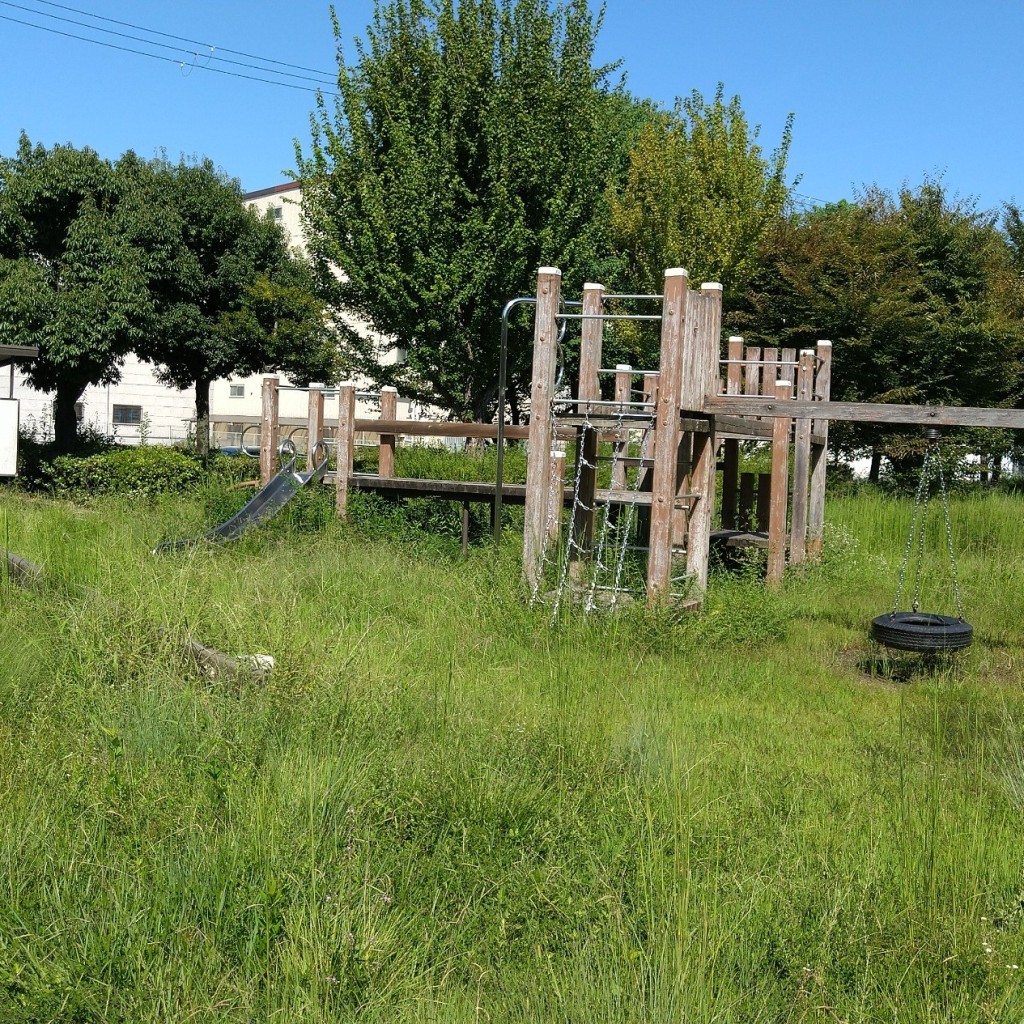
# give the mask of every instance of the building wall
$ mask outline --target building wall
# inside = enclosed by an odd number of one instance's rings
[[[88,387],[80,400],[81,409],[80,424],[129,444],[138,444],[144,433],[148,442],[169,444],[186,439],[194,429],[195,409],[195,392],[192,388],[181,391],[159,383],[153,365],[129,354],[122,369],[121,380],[118,384]],[[32,389],[18,366],[14,367],[14,396],[20,400],[20,427],[41,439],[53,439],[53,395]],[[139,419],[137,425],[116,421],[116,419]]]

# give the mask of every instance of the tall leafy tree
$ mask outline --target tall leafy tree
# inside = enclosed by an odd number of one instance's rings
[[[896,196],[873,188],[856,201],[834,204],[794,216],[779,225],[771,241],[770,261],[750,285],[747,308],[737,322],[750,341],[800,347],[812,345],[820,337],[834,342],[832,397],[851,401],[940,403],[974,405],[1013,404],[1020,396],[1019,361],[1024,333],[1019,315],[1021,296],[1020,277],[1013,270],[1011,249],[992,214],[948,196],[941,182],[927,181],[917,188],[905,188]],[[869,424],[842,429],[836,439],[849,450],[871,450],[873,476],[877,477],[882,454],[897,458],[915,447],[903,436]]]
[[[611,236],[621,257],[624,288],[660,292],[665,267],[685,266],[695,280],[716,280],[725,286],[727,308],[732,306],[764,259],[763,245],[783,212],[790,193],[785,177],[793,117],[787,119],[779,145],[768,157],[759,145],[759,127],[750,127],[737,95],[726,101],[721,83],[710,103],[697,91],[677,102],[674,110],[649,118],[639,133],[622,187],[611,196]],[[647,360],[653,353],[637,351],[634,357]]]
[[[393,0],[381,3],[352,64],[339,52],[339,97],[332,111],[323,102],[313,116],[309,155],[297,154],[309,243],[324,285],[333,287],[336,303],[386,340],[374,342],[372,333],[351,322],[345,334],[346,348],[357,368],[380,383],[396,383],[409,397],[443,406],[454,415],[483,417],[492,409],[496,391],[500,310],[509,297],[532,292],[535,269],[544,263],[562,267],[567,288],[603,272],[606,184],[622,159],[634,107],[609,84],[610,69],[593,66],[597,23],[584,0],[572,0],[553,9],[546,0]],[[514,338],[509,365],[511,387],[525,390],[531,350],[526,336]],[[406,351],[404,363],[380,366],[381,349],[395,344]]]
[[[59,145],[49,149],[32,143],[23,133],[15,157],[0,160],[0,336],[9,343],[38,345],[41,355],[27,366],[28,381],[37,389],[54,392],[55,439],[65,449],[73,443],[77,429],[75,405],[88,385],[116,382],[124,356],[143,341],[154,321],[146,269],[147,256],[142,244],[147,216],[137,192],[125,188],[125,166],[113,166],[91,150]],[[129,154],[122,163],[131,164],[135,159]]]
[[[290,252],[280,226],[244,205],[238,182],[217,171],[209,160],[194,164],[154,164],[135,168],[155,204],[170,213],[170,227],[160,240],[152,239],[151,286],[158,316],[157,329],[137,351],[158,365],[161,380],[178,388],[196,387],[197,447],[204,453],[209,442],[209,392],[212,381],[230,374],[285,368],[301,380],[334,378],[336,347],[320,302],[314,298],[308,267]]]

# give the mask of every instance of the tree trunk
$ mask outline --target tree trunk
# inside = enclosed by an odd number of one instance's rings
[[[868,477],[869,481],[876,484],[879,482],[881,459],[881,452],[876,448],[872,449],[871,459]]]
[[[61,452],[71,451],[75,446],[77,439],[77,419],[75,407],[84,389],[75,385],[64,385],[58,384],[55,394],[54,403],[54,439],[57,450]]]
[[[195,385],[196,397],[196,430],[195,439],[197,454],[204,459],[208,456],[210,445],[210,389],[211,383],[210,379],[198,378]]]

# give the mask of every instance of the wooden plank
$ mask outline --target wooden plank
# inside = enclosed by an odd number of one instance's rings
[[[652,476],[652,499],[647,584],[649,605],[664,604],[670,599],[672,550],[672,518],[676,492],[677,457],[679,445],[680,395],[682,371],[682,348],[687,316],[688,294],[688,274],[682,268],[673,268],[665,271],[660,354],[660,372],[656,413],[656,443]]]
[[[629,434],[628,430],[618,431],[613,441],[613,459],[611,469],[611,489],[623,489],[626,484],[626,468],[622,460],[628,452],[628,444]],[[625,407],[631,398],[632,376],[632,367],[628,364],[616,364],[614,401]]]
[[[324,434],[324,392],[321,385],[310,385],[308,393],[307,424],[307,455],[306,464],[307,472],[311,472],[315,467],[315,456],[323,456],[323,451],[317,452],[317,443],[323,440]]]
[[[814,419],[812,429],[807,552],[809,558],[816,559],[821,556],[823,540],[828,444],[828,420]],[[814,398],[819,402],[828,402],[830,398],[832,345],[829,340],[818,341],[817,350],[818,362],[814,385]],[[815,440],[816,433],[820,438],[820,442]]]
[[[759,396],[760,392],[761,349],[757,347],[747,347],[745,351],[744,376],[744,394],[748,396]]]
[[[753,528],[755,503],[756,474],[751,472],[742,472],[740,476],[739,499],[739,507],[736,524],[738,529],[748,531]]]
[[[703,595],[707,588],[710,554],[710,536],[714,511],[717,443],[715,435],[715,422],[712,417],[706,434],[692,433],[692,464],[689,490],[698,495],[690,508],[687,531],[687,574],[698,595]],[[702,283],[700,301],[699,330],[690,335],[694,350],[694,388],[696,392],[702,391],[701,404],[717,390],[723,289],[719,283]]]
[[[786,560],[787,501],[789,488],[788,471],[790,420],[778,416],[774,422],[774,428],[772,444],[771,497],[768,530],[769,541],[766,579],[770,585],[779,585],[783,578]],[[792,382],[785,380],[776,382],[776,399],[787,404],[792,390]]]
[[[261,486],[267,485],[275,473],[279,426],[279,407],[278,376],[265,376],[262,381],[261,404],[260,478]]]
[[[601,399],[599,372],[601,362],[603,335],[603,320],[599,318],[604,310],[604,288],[601,284],[587,283],[583,285],[583,299],[581,329],[578,399],[582,402]],[[581,406],[581,412],[586,408]]]
[[[762,368],[762,393],[769,394],[774,394],[774,386],[779,377],[778,354],[778,348],[767,347],[763,349]],[[789,377],[788,373],[783,373],[783,377]]]
[[[561,533],[561,518],[562,504],[558,500],[558,496],[565,492],[565,476],[566,456],[564,451],[552,449],[550,461],[549,496],[548,502],[549,506],[547,525],[547,543],[558,545]],[[579,507],[574,501],[573,508]],[[592,534],[588,539],[592,543]],[[593,520],[591,515],[591,529]],[[593,430],[587,433],[593,434]]]
[[[343,518],[347,517],[347,506],[349,486],[353,471],[355,439],[355,415],[356,385],[352,383],[340,384],[338,391],[338,415],[336,439],[336,460],[337,466],[335,475],[336,497],[336,509],[339,516]]]
[[[531,394],[531,409],[527,474],[527,496],[524,521],[523,574],[532,591],[539,583],[545,549],[552,432],[551,404],[555,378],[558,327],[556,319],[559,307],[561,273],[557,268],[543,267],[538,270]]]
[[[803,417],[795,421],[792,507],[790,537],[790,563],[799,564],[806,560],[811,442],[811,418]],[[812,400],[815,354],[814,350],[802,350],[799,358],[797,396],[800,401]]]
[[[739,474],[739,441],[734,439],[726,439],[723,443],[723,474],[721,516],[721,526],[726,529],[732,529],[736,527]]]
[[[778,399],[718,396],[708,400],[704,411],[731,415],[792,418],[804,416],[812,417],[816,421],[832,421],[863,422],[883,424],[915,424],[938,427],[943,426],[967,426],[1004,429],[1024,429],[1024,409],[1011,409],[984,407],[934,406],[839,402],[832,401],[816,402],[787,401],[784,406]]]
[[[379,439],[378,460],[378,475],[385,478],[394,476],[394,469],[397,439],[396,434],[382,432]],[[397,388],[386,386],[381,389],[380,408],[382,422],[397,420]],[[494,424],[496,434],[497,424]]]
[[[726,393],[732,395],[739,395],[742,391],[742,368],[741,361],[743,357],[743,338],[739,336],[730,336],[728,340],[728,361],[726,375]]]

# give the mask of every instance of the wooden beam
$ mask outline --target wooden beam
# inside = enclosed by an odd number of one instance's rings
[[[343,518],[347,517],[347,502],[350,480],[353,474],[354,456],[354,440],[356,384],[346,383],[339,386],[338,393],[338,414],[336,444],[337,467],[335,476],[336,494],[336,509],[339,516]]]
[[[260,478],[261,485],[265,486],[275,474],[279,429],[279,403],[278,378],[274,376],[265,376],[262,381],[261,404]]]
[[[828,443],[828,420],[816,420],[812,424],[812,435],[807,551],[809,558],[816,559],[821,556],[823,541]],[[831,341],[823,340],[817,344],[818,363],[814,385],[814,398],[819,402],[828,402],[830,398],[832,345]]]
[[[768,532],[769,545],[768,550],[767,578],[768,584],[779,585],[784,575],[786,555],[787,505],[789,483],[788,468],[790,420],[780,416],[775,419],[772,446],[771,493]],[[775,393],[780,405],[789,406],[795,403],[789,400],[793,385],[787,380],[779,380],[775,386]]]
[[[647,583],[648,603],[653,606],[667,602],[670,596],[672,552],[672,522],[676,491],[677,459],[680,437],[680,395],[682,371],[682,348],[687,316],[688,294],[688,275],[684,269],[674,268],[665,271],[660,356],[660,372],[656,413],[656,443],[652,476],[652,502]]]
[[[532,375],[526,505],[524,520],[523,573],[532,591],[539,583],[546,541],[552,424],[551,405],[555,379],[558,325],[556,319],[559,307],[561,273],[557,268],[543,267],[538,270]]]
[[[307,472],[312,472],[315,467],[315,456],[318,442],[323,441],[324,411],[324,391],[322,387],[311,385],[308,392],[307,429],[307,455],[306,464]]]
[[[785,406],[775,399],[740,397],[718,396],[707,400],[704,411],[729,415],[794,418],[811,417],[816,421],[841,421],[899,425],[956,426],[1024,430],[1024,409],[1015,409],[949,406],[933,406],[825,401],[821,402],[786,401]]]
[[[796,420],[794,443],[793,493],[790,538],[790,563],[803,563],[806,559],[806,546],[808,523],[808,506],[811,446],[811,418],[803,417]],[[815,352],[811,350],[802,350],[799,357],[797,396],[799,401],[810,401],[813,396],[813,384]]]
[[[378,474],[383,478],[394,476],[394,471],[396,447],[396,433],[381,433],[379,441]],[[397,388],[385,386],[381,390],[380,405],[381,421],[394,421],[397,417]]]

